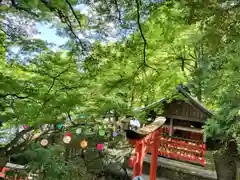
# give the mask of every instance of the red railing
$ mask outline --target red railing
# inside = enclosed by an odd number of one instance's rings
[[[200,164],[203,166],[204,166],[205,162],[204,156],[206,149],[206,145],[202,142],[192,142],[173,137],[168,137],[167,135],[169,131],[168,128],[162,128],[162,136],[160,136],[160,140],[159,155],[162,156],[169,158],[178,160],[187,161]]]
[[[8,179],[21,180],[27,180],[31,179],[29,178],[25,177],[27,178],[15,177],[17,176],[11,177],[6,177],[5,173],[11,169],[5,167],[1,169],[0,170],[1,170],[0,173],[0,178]]]

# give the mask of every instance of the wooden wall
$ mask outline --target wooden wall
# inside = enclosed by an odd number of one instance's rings
[[[207,115],[205,114],[200,110],[188,103],[182,100],[175,100],[170,103],[164,105],[164,114],[162,114],[166,117],[171,118],[184,120],[201,122],[205,122],[206,118],[207,120]]]

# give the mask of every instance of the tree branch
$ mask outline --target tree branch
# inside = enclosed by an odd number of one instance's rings
[[[66,24],[70,32],[71,32],[71,36],[75,36],[74,37],[78,42],[80,45],[82,49],[82,50],[86,50],[85,46],[81,39],[77,36],[72,27],[71,21],[70,21],[68,17],[63,14],[61,10],[51,6],[48,2],[49,1],[43,0],[40,1],[52,12],[58,17],[63,24]]]
[[[49,94],[55,83],[55,82],[57,79],[58,78],[63,74],[68,71],[68,70],[70,67],[69,65],[68,68],[67,68],[55,76],[53,77],[49,75],[49,76],[53,78],[52,84],[51,85],[48,90],[46,94]]]
[[[139,0],[135,0],[135,1],[137,5],[137,24],[142,38],[144,43],[143,50],[144,60],[145,65],[146,63],[146,52],[147,42],[143,33],[140,21],[140,7]]]
[[[78,23],[81,28],[81,23],[76,14],[74,11],[74,10],[71,4],[68,0],[65,0],[69,7],[71,11]]]
[[[18,10],[27,12],[27,13],[36,17],[39,17],[37,14],[28,9],[17,5],[16,1],[15,0],[11,0],[12,7],[13,7]]]
[[[5,151],[7,152],[9,149],[10,148],[15,145],[16,145],[19,140],[27,133],[33,130],[33,128],[31,127],[27,128],[29,129],[25,129],[19,132],[13,140],[4,147]]]
[[[143,33],[143,32],[140,20],[140,3],[142,3],[138,1],[140,0],[135,0],[137,7],[137,22],[138,28],[140,32],[144,44],[143,45],[143,65],[152,69],[160,75],[160,72],[155,68],[147,64],[146,59],[147,61],[146,53],[147,45],[147,41]],[[141,69],[141,66],[140,67]]]
[[[114,0],[114,1],[116,8],[116,9],[118,13],[118,19],[121,24],[121,13],[118,6],[117,0]]]
[[[8,96],[17,97],[15,98],[21,99],[25,99],[29,97],[30,96],[27,96],[23,97],[25,96],[20,96],[16,94],[6,93],[8,94],[0,94],[0,98],[4,98]]]

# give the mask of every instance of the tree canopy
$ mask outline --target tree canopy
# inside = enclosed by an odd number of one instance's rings
[[[205,126],[205,133],[209,137],[226,141],[233,140],[239,141],[239,117],[240,113],[239,98],[240,77],[239,44],[240,4],[238,0],[226,1],[193,1],[189,0],[181,1],[170,0],[166,1],[140,0],[131,1],[123,0],[97,0],[91,1],[64,0],[0,0],[0,120],[3,124],[2,129],[17,127],[10,142],[1,146],[0,156],[5,156],[6,153],[22,144],[24,135],[46,124],[64,123],[67,119],[72,121],[73,125],[80,124],[85,126],[82,119],[72,117],[81,114],[89,114],[88,122],[92,122],[113,110],[117,117],[131,113],[134,107],[144,106],[161,98],[173,94],[178,84],[183,83],[189,86],[193,95],[210,109],[214,111],[214,117],[208,120]],[[65,43],[60,45],[43,40],[38,31],[38,26],[44,26],[55,30],[58,36],[66,39]],[[31,127],[27,131],[18,128],[25,124]]]

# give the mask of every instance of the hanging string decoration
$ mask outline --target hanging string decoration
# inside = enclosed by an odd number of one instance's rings
[[[82,129],[81,128],[77,128],[76,130],[76,134],[78,134],[78,135],[82,133]]]
[[[119,135],[118,134],[115,130],[112,134],[114,138],[115,137]]]
[[[73,135],[69,132],[66,132],[65,136],[73,137],[71,136]]]
[[[26,125],[23,125],[24,130],[25,129],[28,129],[30,127]]]
[[[63,140],[63,141],[65,144],[69,144],[70,143],[72,138],[71,139],[72,135],[70,132],[67,132],[64,137]]]
[[[104,129],[100,129],[99,132],[100,137],[101,136],[105,136],[105,130]]]
[[[86,152],[85,148],[84,150],[83,148],[81,152],[81,157],[84,158],[85,158]]]
[[[40,145],[43,147],[46,147],[48,144],[48,140],[47,139],[43,139],[40,141]]]
[[[80,144],[81,148],[83,148],[83,149],[87,147],[88,146],[88,142],[84,139],[83,139]]]
[[[103,149],[103,144],[97,144],[97,149],[98,151],[102,151]]]
[[[57,124],[57,128],[60,129],[62,129],[63,125],[61,124]]]
[[[69,144],[70,143],[72,138],[70,137],[72,136],[65,136],[63,137],[63,141],[65,144]]]

